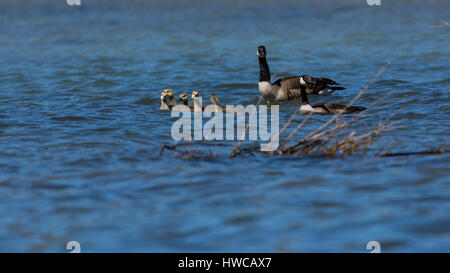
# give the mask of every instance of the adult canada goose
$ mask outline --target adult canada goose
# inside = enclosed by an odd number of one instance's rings
[[[199,92],[200,91],[192,91],[192,97],[194,105],[194,112],[202,112],[204,109],[200,101]]]
[[[212,94],[210,97],[210,101],[214,104],[215,108],[215,112],[226,112],[226,106],[220,104],[220,102],[217,96],[218,95]]]
[[[166,95],[166,96],[170,102],[170,106],[172,107],[176,105],[177,104],[175,98],[174,99],[174,94],[172,90],[173,89],[165,89],[164,91]]]
[[[259,46],[257,50],[257,55],[259,60],[260,74],[259,85],[258,85],[261,96],[268,99],[273,99],[277,101],[287,100],[302,96],[301,95],[299,81],[299,76],[286,77],[278,80],[271,84],[271,79],[269,67],[266,58],[266,50],[264,46]],[[345,89],[333,80],[325,78],[311,78],[312,82],[306,89],[307,94],[325,94],[334,92],[336,90],[340,90]]]
[[[169,110],[173,107],[169,107],[167,104],[167,96],[166,91],[165,89],[162,93],[161,91],[161,97],[160,95],[161,101],[161,105],[160,110]]]
[[[340,104],[330,103],[321,103],[310,105],[308,99],[306,91],[309,85],[314,83],[311,77],[307,76],[300,76],[299,79],[300,88],[301,92],[302,104],[299,111],[303,114],[315,113],[324,114],[339,114],[337,113],[343,114],[360,112],[366,109],[365,107],[353,106],[348,106]]]

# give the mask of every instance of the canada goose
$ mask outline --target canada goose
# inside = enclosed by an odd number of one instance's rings
[[[176,105],[177,104],[175,98],[174,99],[174,94],[172,90],[173,89],[165,89],[164,91],[166,95],[166,96],[170,102],[170,106],[172,107]]]
[[[299,81],[301,93],[302,103],[300,110],[301,114],[317,113],[322,114],[338,114],[338,113],[342,114],[353,113],[362,111],[366,109],[365,107],[353,106],[348,106],[340,104],[330,103],[321,103],[310,105],[308,99],[306,90],[308,85],[313,84],[312,78],[308,76],[300,76]]]
[[[200,91],[192,91],[192,97],[194,104],[194,112],[202,112],[204,109],[200,101],[199,92]]]
[[[161,101],[161,105],[160,110],[169,110],[173,107],[169,107],[166,102],[167,98],[166,90],[165,89],[162,93],[161,91],[161,97],[160,95]]]
[[[210,101],[214,104],[215,108],[215,112],[226,112],[226,106],[221,105],[217,96],[218,95],[212,94],[210,96]]]
[[[292,76],[279,79],[272,84],[269,67],[266,58],[266,51],[264,46],[258,46],[257,54],[259,61],[260,71],[259,88],[260,94],[265,98],[271,98],[277,101],[292,99],[301,96],[299,81],[299,76]],[[331,79],[323,78],[314,78],[310,77],[312,82],[306,89],[307,94],[322,94],[331,93],[337,90],[341,90],[346,88],[339,86],[332,86],[334,85],[340,85]]]

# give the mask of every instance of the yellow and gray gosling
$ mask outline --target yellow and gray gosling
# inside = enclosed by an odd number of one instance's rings
[[[172,108],[167,105],[167,96],[166,91],[165,89],[162,93],[161,91],[161,97],[160,95],[161,101],[161,105],[160,110],[169,110]]]
[[[226,106],[221,105],[219,100],[216,94],[211,94],[210,99],[210,101],[214,104],[215,108],[215,112],[226,112]]]
[[[194,110],[194,106],[191,102],[191,104],[188,103],[188,93],[184,92],[180,94],[179,97],[180,98],[179,101],[181,101],[183,105],[188,106],[192,112]]]
[[[165,89],[164,92],[166,93],[166,97],[167,97],[170,103],[171,108],[172,107],[176,105],[177,104],[175,98],[174,99],[174,94],[172,90],[173,89]]]
[[[204,107],[200,104],[199,91],[192,91],[192,97],[194,104],[194,112],[202,112],[204,109]]]
[[[223,105],[221,105],[217,95],[213,94],[210,97],[210,101],[214,104],[215,108],[215,112],[234,113],[246,113],[245,109],[240,110],[233,107],[227,111],[227,106]]]

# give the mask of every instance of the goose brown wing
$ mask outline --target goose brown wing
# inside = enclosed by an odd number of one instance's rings
[[[301,96],[300,86],[299,77],[297,76],[292,76],[290,77],[286,77],[275,81],[273,85],[276,86],[274,85],[280,86],[281,89],[285,90],[285,94],[286,98],[284,99],[293,99]]]
[[[327,103],[316,103],[318,104],[313,104],[312,107],[315,108],[322,108],[325,112],[332,113],[329,109],[327,105]]]
[[[275,85],[282,87],[282,88],[287,90],[294,89],[300,89],[300,85],[299,78],[298,76],[290,76],[292,77],[287,77],[280,79],[279,79],[272,84]]]
[[[329,88],[335,90],[341,90],[346,88],[340,86],[340,84],[339,84],[333,80],[326,78],[314,78],[310,76],[306,75],[304,75],[300,77],[302,77],[306,83],[309,95],[310,94],[316,94],[320,91],[326,88]]]

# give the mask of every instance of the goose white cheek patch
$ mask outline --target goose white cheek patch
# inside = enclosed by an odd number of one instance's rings
[[[306,83],[303,78],[304,77],[300,77],[300,84],[304,86],[306,85]]]

